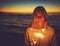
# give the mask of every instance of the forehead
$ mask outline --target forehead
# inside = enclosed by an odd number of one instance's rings
[[[35,15],[38,16],[43,16],[43,14],[40,10],[39,12],[36,12]]]

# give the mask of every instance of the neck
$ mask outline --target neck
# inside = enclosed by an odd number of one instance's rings
[[[43,26],[39,26],[35,24],[33,24],[30,26],[34,29],[41,29],[45,27]]]
[[[45,22],[43,26],[36,26],[38,25],[33,23],[31,26],[33,29],[42,29],[47,27],[49,25],[46,23]]]

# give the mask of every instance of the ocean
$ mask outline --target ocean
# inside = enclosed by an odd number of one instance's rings
[[[0,15],[0,41],[1,45],[0,46],[21,46],[19,45],[24,46],[24,34],[27,27],[31,24],[33,16],[31,15],[33,14],[17,14],[9,13],[5,13],[1,12]],[[57,46],[60,46],[60,43],[59,45],[60,41],[60,20],[59,22],[60,18],[60,13],[56,14],[58,13],[53,13],[55,14],[51,13],[49,14],[48,15],[48,21],[49,25],[50,25],[54,28],[56,32],[57,42]]]

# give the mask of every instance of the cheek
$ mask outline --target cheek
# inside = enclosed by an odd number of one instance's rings
[[[37,22],[38,20],[38,18],[34,18],[34,22]]]
[[[40,21],[39,19],[39,22],[44,23],[45,21],[43,17]]]
[[[45,20],[43,19],[40,21],[45,22]]]

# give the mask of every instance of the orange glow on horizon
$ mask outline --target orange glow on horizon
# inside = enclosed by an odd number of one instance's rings
[[[20,9],[4,9],[0,11],[5,12],[17,13],[32,13],[33,12],[30,8],[29,10],[27,9],[22,9],[24,10]]]
[[[35,8],[28,8],[30,7],[26,8],[19,8],[15,7],[17,8],[11,7],[7,7],[9,8],[5,8],[1,9],[2,12],[6,12],[17,13],[32,13],[34,9]],[[60,8],[58,7],[53,8],[49,7],[45,9],[47,10],[45,11],[50,12],[60,12]]]
[[[60,9],[58,8],[46,8],[46,11],[49,12],[60,12]]]

